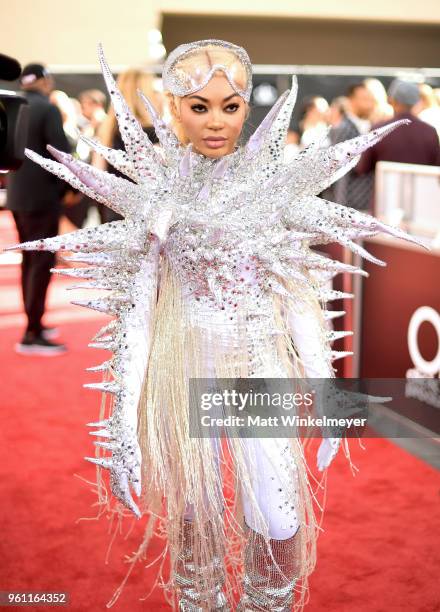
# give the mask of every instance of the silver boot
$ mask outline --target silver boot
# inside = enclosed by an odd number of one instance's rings
[[[294,601],[294,590],[298,575],[298,555],[299,533],[285,540],[270,539],[271,555],[263,536],[247,527],[248,537],[244,554],[244,593],[237,607],[237,612],[269,611],[274,612],[290,612]]]
[[[229,612],[227,600],[223,590],[225,577],[222,560],[218,556],[214,556],[208,567],[196,567],[194,562],[193,549],[195,536],[192,523],[185,521],[182,541],[183,545],[179,553],[174,574],[174,582],[178,597],[178,612],[206,612],[210,611]],[[210,585],[203,580],[203,576],[210,576]]]

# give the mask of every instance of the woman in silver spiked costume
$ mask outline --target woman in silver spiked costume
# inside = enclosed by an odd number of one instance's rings
[[[101,65],[125,145],[125,152],[108,149],[96,141],[84,140],[129,179],[116,178],[52,148],[48,149],[57,162],[28,151],[27,156],[80,190],[122,215],[125,219],[54,238],[18,245],[12,248],[75,252],[65,258],[81,266],[55,271],[91,281],[80,286],[111,291],[108,297],[74,302],[112,315],[114,319],[95,336],[91,346],[112,351],[111,359],[89,370],[103,373],[103,382],[87,385],[111,397],[95,424],[96,456],[86,459],[109,471],[116,512],[148,517],[144,539],[132,562],[143,556],[154,533],[165,533],[171,568],[167,592],[173,605],[184,611],[232,610],[234,591],[239,591],[238,611],[303,609],[307,593],[307,579],[315,565],[319,522],[315,516],[313,489],[300,439],[229,438],[225,440],[191,437],[188,424],[189,378],[334,378],[333,360],[348,355],[331,350],[331,341],[352,332],[329,332],[326,301],[346,296],[325,288],[326,281],[341,272],[366,274],[359,268],[328,259],[309,247],[336,241],[369,260],[384,266],[354,240],[382,232],[417,242],[403,231],[353,209],[317,198],[318,194],[353,167],[364,150],[406,121],[401,121],[327,149],[321,141],[313,143],[287,164],[283,158],[285,136],[296,97],[296,82],[282,95],[245,146],[237,145],[252,90],[252,66],[245,50],[224,41],[208,40],[180,46],[167,58],[162,75],[176,130],[172,132],[145,97],[161,147],[153,147],[119,93],[101,50]],[[318,470],[326,469],[340,447],[340,438],[323,438],[317,453]],[[99,490],[104,507],[103,480],[98,475]]]

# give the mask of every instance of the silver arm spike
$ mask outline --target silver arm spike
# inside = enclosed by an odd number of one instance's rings
[[[111,432],[104,428],[104,429],[97,431],[93,431],[89,432],[89,435],[103,437],[107,438],[111,438],[113,437],[111,433]]]
[[[92,341],[95,341],[99,339],[106,334],[115,332],[118,326],[118,320],[116,319],[110,322],[104,326],[96,333],[92,339]]]
[[[94,348],[102,350],[108,350],[114,352],[117,350],[117,345],[115,342],[107,341],[98,341],[96,342],[92,342],[88,344],[89,349],[90,348]]]
[[[331,342],[335,341],[342,338],[353,335],[353,331],[347,330],[349,331],[332,331],[334,330],[327,332],[327,339]]]
[[[74,159],[70,154],[60,151],[48,144],[47,149],[56,159],[70,170],[94,195],[95,200],[99,197],[101,202],[116,212],[124,216],[133,216],[134,212],[139,213],[141,197],[141,193],[138,187],[132,182],[86,164],[80,160]]]
[[[107,205],[107,201],[106,198],[95,192],[86,185],[68,168],[63,164],[47,158],[40,155],[31,150],[26,148],[25,151],[25,155],[44,169],[47,170],[56,176],[70,184],[71,186],[80,191],[89,197],[103,204]]]
[[[340,299],[352,299],[355,295],[352,293],[344,292],[335,290],[320,289],[318,292],[318,295],[321,300],[325,302]]]
[[[294,107],[296,103],[298,91],[298,83],[296,75],[292,75],[291,80],[291,86],[289,95],[280,112],[276,118],[272,126],[270,136],[270,151],[272,159],[278,166],[284,162],[284,151],[286,144],[286,136]]]
[[[368,272],[356,266],[348,264],[320,255],[316,253],[308,255],[307,259],[304,265],[308,268],[315,268],[341,272],[346,272],[355,274],[359,274],[367,277],[369,276]]]
[[[102,269],[95,267],[96,268],[86,267],[81,268],[52,268],[51,272],[57,275],[62,275],[71,277],[75,278],[88,279],[94,279],[99,278]]]
[[[282,170],[267,183],[267,192],[269,196],[274,190],[282,188],[287,190],[297,198],[313,195],[317,195],[347,173],[352,168],[356,165],[362,152],[378,142],[384,137],[397,128],[410,123],[406,118],[389,124],[364,135],[339,143],[328,148],[317,149],[313,148],[309,152],[305,151],[289,164],[284,165]]]
[[[84,459],[101,467],[107,469],[111,469],[112,467],[112,462],[110,459],[104,458],[88,457],[84,457]]]
[[[288,89],[287,91],[283,93],[269,111],[255,131],[251,136],[245,148],[246,156],[248,159],[252,159],[260,150],[266,138],[268,137],[273,124],[289,96],[290,92]]]
[[[354,353],[351,351],[332,351],[331,354],[331,360],[334,361],[339,359],[344,358],[348,356],[352,356]]]
[[[93,228],[86,228],[51,238],[42,239],[23,243],[9,247],[4,250],[15,250],[19,249],[23,250],[54,251],[88,251],[90,252],[111,249],[121,249],[128,246],[129,240],[133,238],[133,233],[128,231],[125,221],[115,221]]]
[[[109,423],[109,419],[105,419],[98,422],[87,423],[86,425],[88,426],[97,427],[108,427]]]
[[[112,361],[108,360],[99,365],[86,368],[86,371],[95,372],[100,372],[107,371],[110,369]]]
[[[138,172],[134,168],[130,159],[126,152],[122,150],[112,149],[105,146],[96,139],[89,138],[80,133],[79,138],[81,140],[89,147],[104,158],[111,166],[126,176],[132,179],[133,181],[138,182],[139,178]],[[147,177],[143,177],[144,180]]]
[[[118,123],[121,136],[125,146],[126,151],[132,161],[134,169],[140,179],[144,176],[159,175],[162,173],[162,163],[146,133],[143,130],[138,120],[134,116],[120,92],[118,88],[104,56],[102,45],[98,45],[98,55],[104,80],[109,93]]]
[[[168,151],[175,149],[179,149],[181,146],[179,141],[173,131],[169,128],[158,114],[154,106],[144,93],[138,89],[138,94],[145,106],[151,118],[157,136],[161,145]]]
[[[338,318],[345,315],[346,311],[323,310],[324,318],[328,321]]]
[[[116,249],[116,246],[112,246],[111,241],[109,249],[105,251],[83,252],[79,252],[72,255],[65,255],[61,258],[65,261],[77,262],[102,267],[106,269],[122,269],[127,272],[133,273],[139,269],[139,263],[132,258],[127,258],[125,251],[120,245],[116,250],[110,250],[111,248]],[[102,236],[100,236],[100,244],[103,244]],[[125,246],[129,246],[127,242],[124,242]],[[98,227],[103,228],[106,224]],[[115,223],[120,223],[119,221]]]
[[[111,382],[90,383],[82,385],[85,388],[96,390],[105,393],[117,394],[121,392],[122,388],[119,384],[114,381],[109,381]]]
[[[128,302],[128,296],[112,296],[107,298],[101,298],[90,300],[80,300],[72,301],[71,303],[76,305],[81,306],[109,314],[116,315],[120,312],[121,308],[124,304]]]
[[[431,250],[428,244],[422,239],[407,233],[398,227],[387,224],[383,222],[371,215],[357,210],[351,207],[339,204],[319,198],[315,197],[307,200],[313,210],[319,211],[320,217],[326,220],[342,230],[351,238],[361,238],[376,235],[381,232],[386,233],[413,243],[426,249]]]
[[[107,450],[113,451],[117,449],[118,447],[115,443],[111,442],[98,441],[94,441],[93,443],[94,445]]]

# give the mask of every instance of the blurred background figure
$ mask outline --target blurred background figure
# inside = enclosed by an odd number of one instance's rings
[[[284,159],[285,163],[292,161],[300,151],[299,138],[299,133],[293,129],[289,129],[287,133],[286,140],[286,145],[284,151]]]
[[[369,118],[372,124],[392,118],[394,113],[392,106],[388,103],[388,96],[385,88],[382,82],[376,78],[366,78],[363,82],[372,95],[375,101],[375,106]]]
[[[302,103],[301,111],[299,121],[299,140],[300,148],[304,148],[313,142],[323,137],[327,134],[329,105],[326,99],[320,96],[311,96],[305,98]]]
[[[55,90],[50,93],[49,99],[60,111],[63,123],[63,129],[72,151],[75,152],[79,143],[78,138],[81,113],[81,108],[77,100],[69,97],[66,93],[60,90]],[[63,234],[77,229],[82,226],[87,214],[88,206],[87,200],[81,205],[86,198],[80,193],[69,185],[66,184],[66,190],[63,197],[62,204],[62,212],[59,222],[59,234]]]
[[[356,137],[369,131],[371,126],[370,118],[375,109],[376,103],[375,99],[365,83],[361,82],[350,86],[346,93],[343,109],[344,113],[339,123],[333,127],[330,133],[330,141],[334,144]],[[373,177],[372,172],[360,176],[352,169],[323,193],[323,197],[329,200],[352,207],[358,210],[369,211],[373,187]]]
[[[287,163],[295,158],[298,153],[316,139],[321,141],[323,147],[331,144],[328,135],[328,130],[329,126],[335,127],[341,123],[345,115],[347,106],[347,99],[343,96],[335,97],[329,107],[326,99],[318,96],[314,96],[304,99],[299,122],[296,129],[292,127],[288,130],[284,155],[284,161]]]
[[[90,89],[81,92],[78,97],[83,117],[85,118],[87,122],[82,131],[88,136],[93,137],[95,136],[100,126],[106,117],[106,110],[107,101],[105,93],[98,89]]]
[[[63,127],[65,134],[70,146],[71,150],[75,150],[77,145],[78,137],[78,115],[73,100],[64,92],[60,90],[53,90],[49,97],[49,101],[56,106],[57,106],[60,111],[63,123]]]
[[[81,92],[78,97],[82,119],[82,125],[79,126],[80,133],[89,138],[95,138],[100,127],[106,117],[106,111],[107,99],[105,93],[98,89],[90,89]],[[77,144],[76,151],[79,158],[86,163],[90,162],[92,157],[92,151],[88,145],[80,139]]]
[[[339,96],[333,99],[329,107],[327,117],[328,123],[331,127],[335,128],[340,125],[346,114],[348,106],[348,99],[344,96]]]
[[[382,161],[388,161],[415,164],[440,165],[440,149],[438,135],[434,128],[414,115],[413,109],[420,100],[419,88],[416,83],[395,78],[390,85],[388,92],[389,101],[394,111],[393,119],[375,124],[373,128],[383,126],[393,120],[410,119],[410,124],[394,131],[380,142],[364,152],[355,170],[359,174],[370,174],[374,169],[377,162]]]
[[[71,104],[75,114],[75,132],[76,136],[73,148],[75,155],[88,164],[91,160],[91,151],[89,146],[78,138],[78,134],[83,134],[90,138],[94,138],[102,122],[106,116],[106,95],[98,89],[91,89],[80,92],[78,101],[70,99]],[[96,202],[87,196],[73,190],[68,190],[63,201],[63,216],[61,219],[61,225],[60,232],[65,233],[80,228],[84,227],[87,222],[89,211],[96,206]],[[78,105],[75,109],[75,101]]]
[[[440,105],[434,91],[430,85],[426,84],[420,84],[419,89],[420,99],[413,109],[413,113],[420,119],[431,125],[431,126],[435,128],[440,138]]]
[[[132,112],[142,126],[153,145],[158,141],[150,116],[138,94],[138,90],[142,91],[152,102],[160,114],[163,109],[163,100],[162,96],[155,86],[155,76],[140,69],[129,69],[118,76],[117,83],[118,87]],[[113,107],[111,109],[99,128],[97,133],[99,141],[106,146],[116,149],[124,150],[124,145],[118,127]],[[99,155],[93,154],[93,165],[119,176],[124,176],[111,166]],[[122,217],[102,204],[99,210],[103,223],[121,219]]]
[[[19,236],[20,242],[30,241],[57,235],[61,206],[61,201],[66,185],[34,162],[26,158],[19,170],[8,175],[7,194],[7,207],[12,211]],[[44,327],[42,321],[45,309],[46,296],[51,274],[50,269],[55,265],[55,254],[48,252],[30,252],[22,252],[21,279],[24,307],[27,318],[27,326],[21,342],[16,345],[17,352],[28,354],[56,354],[66,351],[66,346],[50,341],[55,332]],[[20,86],[29,103],[29,125],[26,146],[43,156],[50,157],[45,146],[49,144],[64,152],[70,152],[70,147],[63,129],[62,117],[58,108],[49,102],[49,96],[54,87],[54,80],[42,64],[30,64],[24,67],[20,80]]]

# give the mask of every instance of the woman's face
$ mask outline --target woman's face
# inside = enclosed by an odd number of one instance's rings
[[[215,74],[204,88],[194,93],[179,99],[177,105],[177,119],[181,124],[186,135],[196,152],[211,158],[219,158],[233,152],[243,127],[247,113],[247,104],[232,88],[224,74],[220,72]]]

